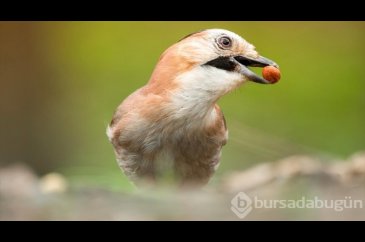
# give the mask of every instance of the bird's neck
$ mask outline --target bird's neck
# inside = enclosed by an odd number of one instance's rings
[[[195,94],[191,92],[185,93],[187,92],[178,92],[172,97],[172,101],[170,105],[171,109],[172,118],[176,120],[186,120],[183,122],[193,127],[197,127],[210,125],[215,119],[216,115],[215,108],[215,104],[216,100],[210,97],[198,95],[193,95]]]
[[[171,104],[175,119],[184,119],[191,120],[188,122],[204,125],[209,125],[215,121],[217,114],[215,108],[215,104],[220,97],[232,90],[242,83],[241,78],[238,74],[234,74],[211,67],[203,67],[199,66],[190,71],[177,77],[179,85],[176,89],[171,92]]]

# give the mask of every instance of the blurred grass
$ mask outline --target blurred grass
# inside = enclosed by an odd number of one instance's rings
[[[59,170],[65,173],[74,181],[80,183],[91,183],[118,189],[130,190],[132,187],[121,173],[115,161],[114,153],[105,135],[105,129],[117,105],[129,94],[146,83],[160,55],[167,47],[189,33],[206,28],[224,28],[237,33],[255,45],[260,54],[276,61],[280,66],[283,79],[276,85],[265,86],[249,83],[218,101],[225,114],[230,132],[230,139],[223,151],[222,162],[217,176],[227,171],[245,168],[257,162],[269,161],[293,154],[308,153],[320,156],[346,157],[352,153],[365,148],[365,80],[363,70],[365,59],[365,22],[39,22],[34,24],[41,28],[42,55],[45,55],[54,77],[52,85],[57,89],[57,101],[45,111],[51,117],[51,121],[65,124],[58,132],[66,133],[74,149],[65,150],[67,161],[59,166]]]

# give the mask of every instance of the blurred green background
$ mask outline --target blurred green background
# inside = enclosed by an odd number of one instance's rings
[[[267,86],[249,83],[218,101],[225,114],[231,138],[223,151],[222,162],[213,184],[225,173],[245,168],[258,162],[271,161],[294,154],[311,154],[325,159],[329,157],[341,159],[365,148],[365,22],[0,22],[0,138],[0,164],[19,162],[27,163],[40,175],[54,170],[65,175],[76,184],[91,184],[116,189],[126,190],[133,189],[117,166],[112,147],[108,142],[105,131],[115,109],[126,96],[146,83],[161,53],[169,46],[191,32],[209,28],[224,28],[237,33],[255,45],[260,54],[274,60],[281,66],[282,79],[278,84]]]

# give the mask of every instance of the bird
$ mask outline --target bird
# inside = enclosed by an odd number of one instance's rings
[[[109,140],[113,147],[117,162],[124,173],[136,186],[158,185],[168,173],[172,177],[171,183],[180,187],[201,187],[207,184],[220,164],[221,152],[228,139],[228,131],[225,118],[221,109],[216,103],[220,98],[248,81],[264,84],[272,83],[252,72],[248,67],[264,67],[271,66],[279,68],[274,61],[259,55],[254,46],[235,33],[222,29],[206,29],[188,35],[172,45],[163,52],[158,61],[147,84],[132,93],[118,106],[106,131]]]

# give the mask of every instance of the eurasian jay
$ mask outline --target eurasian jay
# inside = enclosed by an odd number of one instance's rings
[[[188,35],[170,47],[161,55],[148,83],[127,97],[118,107],[107,130],[108,137],[114,148],[118,164],[127,176],[138,185],[144,183],[155,183],[166,174],[173,174],[174,180],[181,185],[203,185],[207,183],[214,173],[219,164],[222,146],[226,144],[228,136],[226,122],[220,107],[216,104],[219,98],[237,88],[246,81],[250,81],[266,84],[271,83],[250,70],[247,66],[260,67],[271,66],[278,67],[276,63],[259,55],[254,46],[233,32],[221,29],[209,29]]]

